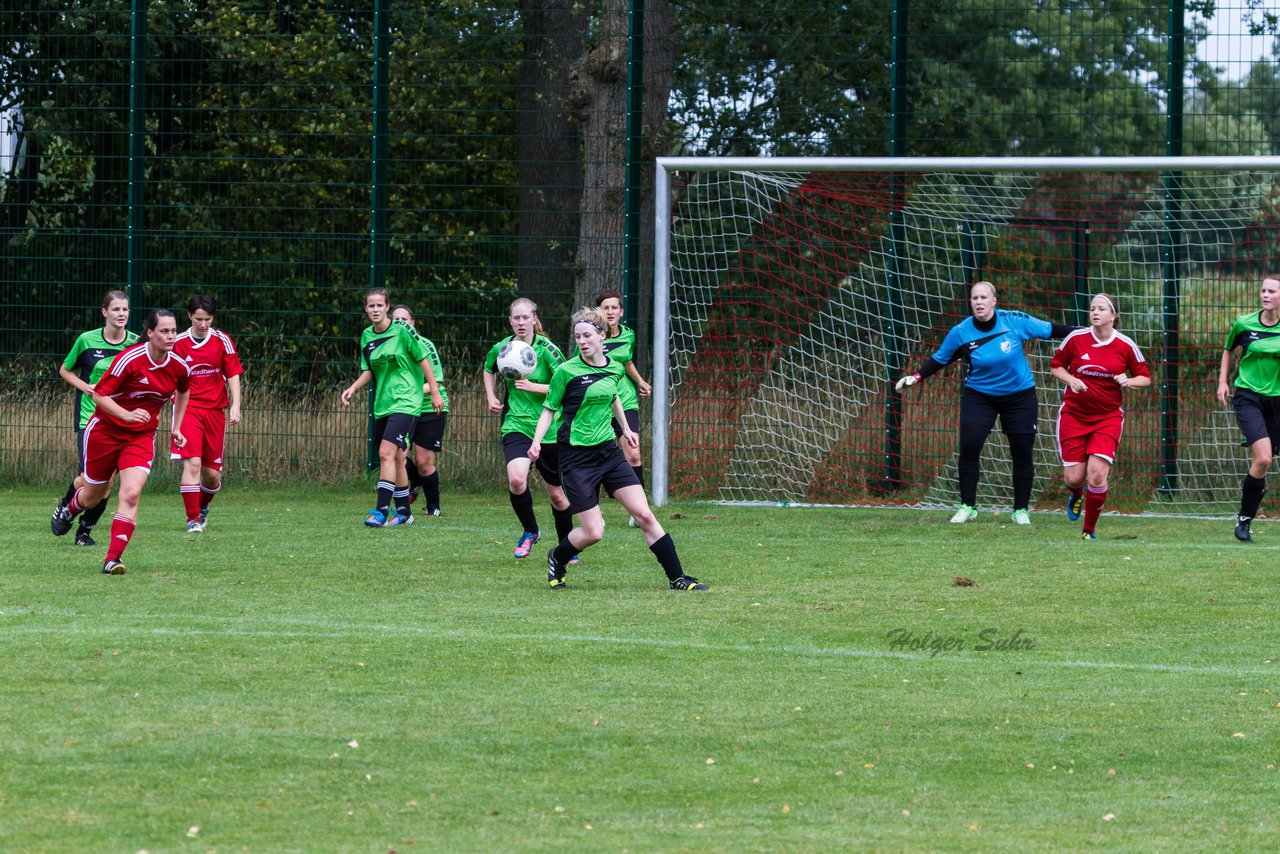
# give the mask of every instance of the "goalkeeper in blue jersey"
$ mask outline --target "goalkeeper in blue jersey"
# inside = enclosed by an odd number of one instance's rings
[[[971,316],[950,330],[939,348],[919,370],[896,381],[897,392],[939,371],[956,360],[966,362],[966,376],[961,400],[957,477],[960,503],[950,522],[963,524],[977,517],[976,499],[980,473],[980,455],[998,416],[1011,450],[1014,522],[1023,526],[1031,523],[1028,511],[1034,478],[1034,446],[1038,422],[1038,403],[1034,379],[1022,348],[1026,340],[1064,337],[1077,327],[1047,322],[1016,311],[998,310],[995,286],[988,281],[974,283],[970,296]]]

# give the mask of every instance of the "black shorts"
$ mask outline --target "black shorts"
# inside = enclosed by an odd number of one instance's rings
[[[545,483],[552,486],[561,486],[562,481],[561,477],[559,447],[557,443],[543,441],[539,457],[535,464]],[[502,435],[504,458],[506,463],[519,459],[527,459],[527,453],[532,444],[532,438],[517,432]]]
[[[440,413],[430,412],[419,415],[411,439],[412,444],[420,448],[434,452],[440,452],[447,423],[447,413]]]
[[[633,468],[627,462],[616,442],[609,442],[603,444],[584,447],[571,446],[561,449],[561,469],[565,494],[569,502],[569,510],[576,514],[599,505],[599,489],[602,485],[610,497],[619,489],[629,486],[641,486]]]
[[[1271,439],[1273,456],[1280,448],[1280,408],[1280,397],[1262,395],[1251,390],[1236,387],[1232,391],[1232,401],[1238,423],[1246,439],[1246,443],[1250,446],[1262,439],[1267,438]]]
[[[1036,434],[1038,430],[1038,402],[1035,387],[1006,395],[989,395],[966,387],[962,394],[960,410],[960,426],[978,426],[989,433],[999,415],[1002,430],[1005,435]]]
[[[86,429],[78,429],[76,435],[76,443],[79,467],[78,471],[83,472],[85,468],[86,452],[85,437]]]
[[[638,410],[625,410],[624,413],[628,425],[632,432],[639,434],[639,414]],[[616,438],[621,438],[623,434],[623,430],[616,417],[612,419],[612,424]]]
[[[400,413],[392,413],[374,420],[373,434],[374,440],[379,443],[384,441],[391,442],[401,449],[406,449],[414,432],[417,416]]]

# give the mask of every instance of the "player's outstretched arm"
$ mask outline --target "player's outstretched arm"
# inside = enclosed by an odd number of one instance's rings
[[[895,390],[900,391],[904,388],[915,384],[925,379],[944,368],[945,364],[938,362],[935,358],[931,357],[915,372],[902,377],[895,383]]]

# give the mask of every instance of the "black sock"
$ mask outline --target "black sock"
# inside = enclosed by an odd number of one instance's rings
[[[533,499],[531,491],[527,488],[522,494],[509,493],[510,501],[514,511],[525,532],[536,534],[540,533],[533,507]]]
[[[670,534],[668,533],[649,547],[662,567],[669,580],[673,581],[684,575],[683,569]]]
[[[403,516],[407,516],[411,514],[409,499],[409,485],[398,486],[393,489],[392,495],[395,505],[397,514]]]
[[[440,505],[440,485],[439,472],[437,471],[430,475],[420,476],[420,482],[422,486],[426,505],[428,509],[439,509]]]
[[[77,489],[77,488],[73,479],[68,488],[61,501],[62,506],[69,504]]]
[[[560,541],[565,541],[569,534],[573,529],[573,513],[568,507],[562,510],[556,509],[553,505],[553,515],[557,536]]]
[[[1247,473],[1242,484],[1242,495],[1238,521],[1248,523],[1256,516],[1266,489],[1266,483],[1265,478],[1256,478]]]
[[[642,487],[646,486],[645,485],[644,465],[642,464],[638,466],[632,466],[633,470],[638,478]]]
[[[88,531],[92,529],[100,519],[105,511],[109,500],[105,498],[93,507],[87,509],[81,516],[79,526],[81,530]]]
[[[386,513],[390,506],[394,489],[394,485],[390,482],[379,480],[376,485],[376,509]]]
[[[566,566],[570,560],[580,553],[580,550],[573,546],[567,536],[560,540],[559,544],[550,552],[558,564],[562,567]]]

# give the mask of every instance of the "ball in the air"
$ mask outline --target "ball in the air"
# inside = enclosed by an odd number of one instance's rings
[[[537,367],[537,354],[531,346],[519,340],[513,340],[506,343],[499,351],[496,361],[497,372],[506,379],[516,380],[528,378]]]

